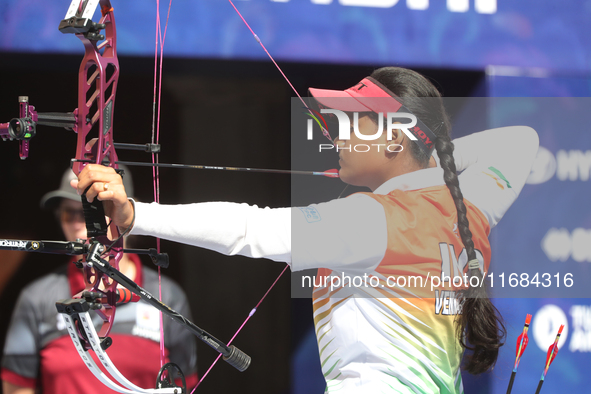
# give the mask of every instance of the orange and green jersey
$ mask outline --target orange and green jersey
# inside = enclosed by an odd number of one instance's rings
[[[387,229],[387,248],[381,261],[368,274],[376,278],[374,285],[331,287],[329,281],[327,286],[317,287],[314,293],[314,317],[322,367],[327,383],[328,392],[373,392],[416,393],[459,393],[463,391],[459,366],[463,352],[456,333],[455,319],[459,309],[455,294],[459,287],[463,287],[463,274],[468,271],[466,253],[458,233],[456,209],[448,189],[443,185],[407,191],[395,190],[385,195],[366,194],[383,206]],[[487,238],[490,231],[488,222],[479,209],[469,202],[465,201],[476,251],[481,265],[487,272],[490,259],[490,246]],[[319,269],[318,276],[352,277],[360,273],[335,270]],[[454,286],[451,279],[442,284],[430,279],[455,276],[458,286]],[[395,278],[401,286],[391,286],[387,279]]]

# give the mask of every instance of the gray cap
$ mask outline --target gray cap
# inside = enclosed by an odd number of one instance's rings
[[[64,173],[61,180],[60,187],[56,190],[46,193],[42,198],[40,202],[41,208],[46,209],[55,209],[60,200],[64,198],[76,201],[81,201],[79,196],[74,188],[71,188],[70,181],[78,178],[69,167]],[[133,183],[131,174],[127,167],[119,165],[119,168],[124,170],[123,183],[128,196],[133,196]]]

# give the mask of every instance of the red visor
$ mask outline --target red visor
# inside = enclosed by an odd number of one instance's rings
[[[309,88],[310,93],[320,105],[329,108],[347,112],[370,112],[386,114],[398,112],[411,113],[407,108],[403,106],[396,95],[383,85],[371,77],[366,77],[356,85],[343,91]],[[434,143],[437,137],[418,117],[416,125],[408,130],[417,138],[413,139],[426,154],[430,155],[434,148]]]
[[[347,112],[371,112],[380,113],[397,112],[402,106],[394,94],[384,86],[374,79],[370,77],[366,77],[356,85],[343,91],[309,88],[310,93],[319,103],[328,108],[336,109]]]

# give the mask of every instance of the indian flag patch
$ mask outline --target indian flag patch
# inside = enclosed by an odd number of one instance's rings
[[[491,166],[487,169],[491,171],[490,172],[486,171],[487,172],[483,171],[484,174],[494,179],[499,187],[504,190],[506,188],[504,187],[511,188],[512,188],[509,182],[501,172],[497,169]]]

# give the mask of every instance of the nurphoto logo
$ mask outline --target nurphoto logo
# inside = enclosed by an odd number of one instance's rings
[[[338,123],[338,141],[347,141],[351,139],[351,130],[358,139],[364,141],[374,141],[382,137],[384,130],[384,117],[386,120],[386,136],[388,141],[391,141],[393,137],[392,131],[396,129],[400,130],[410,139],[414,141],[418,139],[412,132],[413,128],[416,128],[417,120],[416,116],[410,113],[392,112],[388,112],[386,117],[383,113],[378,113],[378,118],[377,131],[371,135],[361,133],[359,129],[359,112],[353,112],[353,119],[352,123],[348,113],[340,110],[322,108],[320,112],[312,110],[307,115],[313,119],[307,119],[307,140],[313,140],[313,120],[317,123],[320,128],[328,130],[328,125],[322,114],[330,114],[335,116]],[[359,152],[369,152],[374,146],[379,152],[382,149],[392,152],[399,152],[403,150],[403,146],[399,144],[357,144],[353,145],[349,144],[338,144],[319,144],[319,151],[336,149],[337,152],[344,150]],[[400,122],[405,120],[405,124]],[[419,130],[416,132],[423,132]]]

